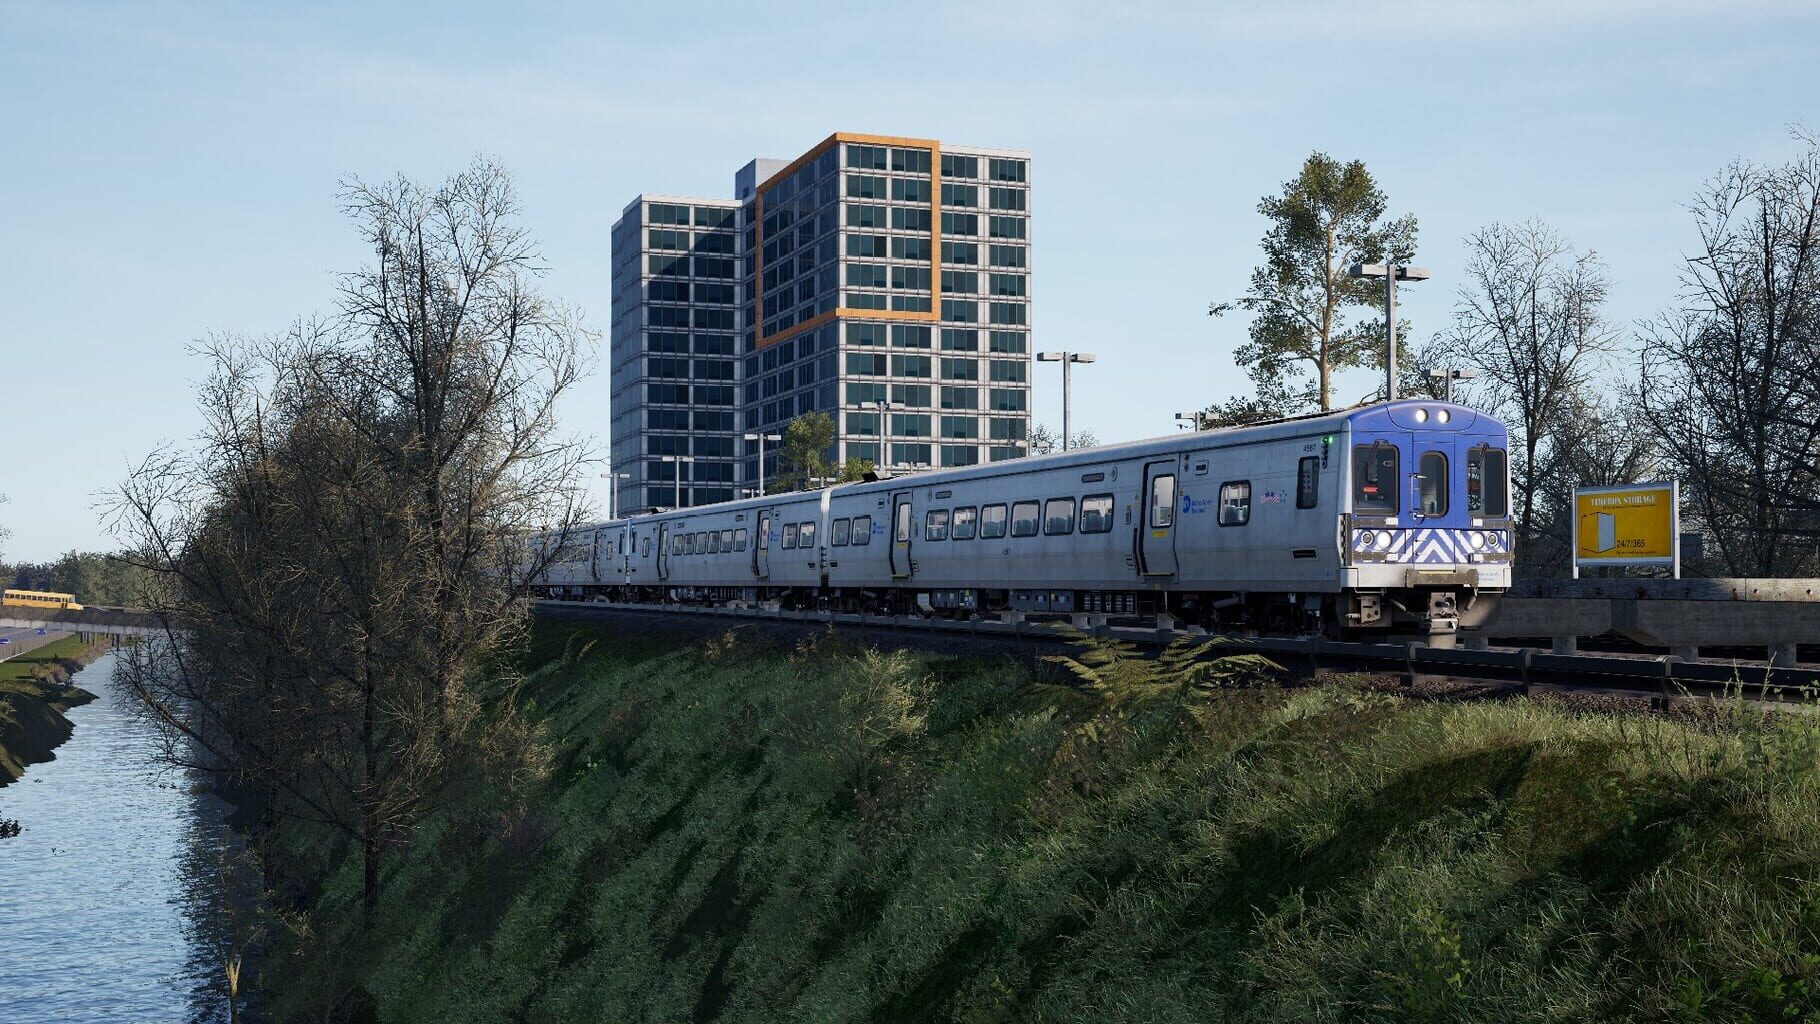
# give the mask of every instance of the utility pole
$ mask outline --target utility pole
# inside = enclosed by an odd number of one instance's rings
[[[1036,357],[1040,361],[1058,361],[1062,363],[1063,375],[1063,426],[1062,451],[1069,451],[1072,445],[1071,416],[1071,366],[1076,363],[1091,363],[1096,361],[1097,356],[1091,353],[1059,351],[1055,352],[1039,352]]]
[[[757,476],[758,496],[762,497],[766,494],[765,481],[765,441],[781,442],[782,438],[780,434],[757,432],[757,433],[743,433],[743,439],[747,441],[756,441],[758,445],[758,472]]]
[[[1395,401],[1397,390],[1397,373],[1396,368],[1397,344],[1396,286],[1398,281],[1422,281],[1432,277],[1428,269],[1388,261],[1382,264],[1353,264],[1348,271],[1349,276],[1356,278],[1384,279],[1386,292],[1386,402]]]

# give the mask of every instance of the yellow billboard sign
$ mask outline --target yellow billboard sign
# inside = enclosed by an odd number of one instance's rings
[[[1678,483],[1670,482],[1576,489],[1574,493],[1574,557],[1576,570],[1585,565],[1668,565],[1678,569],[1679,549]]]

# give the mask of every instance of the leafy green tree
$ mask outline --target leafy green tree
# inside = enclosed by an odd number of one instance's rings
[[[777,493],[809,489],[818,485],[815,481],[832,479],[842,482],[856,482],[875,467],[870,460],[851,458],[840,464],[835,463],[832,456],[836,439],[835,421],[828,413],[818,411],[799,415],[786,426],[778,453],[778,472],[767,481],[767,491]]]
[[[778,455],[778,472],[768,480],[768,489],[772,494],[806,489],[813,478],[830,476],[830,455],[836,436],[835,423],[826,412],[811,412],[797,416],[784,429]]]
[[[1388,259],[1403,262],[1414,257],[1417,226],[1413,214],[1386,221],[1387,199],[1361,161],[1341,162],[1319,151],[1307,157],[1297,177],[1285,183],[1282,194],[1263,197],[1257,209],[1272,223],[1262,240],[1265,262],[1254,270],[1248,294],[1235,303],[1215,303],[1209,313],[1218,316],[1238,306],[1254,315],[1247,342],[1235,354],[1257,385],[1261,406],[1293,412],[1308,408],[1332,409],[1332,375],[1341,370],[1381,363],[1377,340],[1382,336],[1383,289],[1381,283],[1346,276],[1350,264]],[[1349,320],[1348,313],[1356,308],[1371,311],[1369,316]],[[1313,381],[1303,380],[1311,368]]]

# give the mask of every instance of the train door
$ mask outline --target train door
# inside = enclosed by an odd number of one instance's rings
[[[618,555],[616,568],[619,581],[623,583],[629,580],[631,559],[636,551],[637,536],[635,528],[623,527],[620,531],[618,547]]]
[[[1165,577],[1175,575],[1178,567],[1175,538],[1175,528],[1179,488],[1176,461],[1170,460],[1149,463],[1145,466],[1142,517],[1137,530],[1138,569],[1141,575],[1148,577]]]
[[[674,524],[666,522],[659,524],[656,549],[657,574],[660,581],[668,579],[670,574],[669,556],[671,541],[673,536]]]
[[[890,563],[893,577],[897,579],[909,578],[913,571],[911,558],[912,518],[911,491],[902,491],[893,493],[892,502]]]
[[[1411,452],[1413,463],[1407,470],[1409,489],[1405,496],[1405,507],[1410,511],[1413,522],[1420,527],[1465,526],[1468,521],[1463,502],[1451,501],[1451,495],[1456,486],[1455,473],[1464,465],[1456,450],[1458,435],[1439,431],[1418,431],[1413,434]]]
[[[761,580],[769,578],[769,568],[770,542],[774,512],[768,509],[759,511],[753,543],[753,569],[756,577]]]

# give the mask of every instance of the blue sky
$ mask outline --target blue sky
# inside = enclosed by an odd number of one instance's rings
[[[1400,296],[1421,337],[1444,325],[1460,280],[1461,238],[1490,221],[1540,217],[1608,261],[1614,280],[1609,314],[1623,324],[1650,317],[1675,297],[1677,264],[1693,240],[1684,205],[1700,182],[1735,157],[1776,161],[1794,152],[1787,125],[1820,118],[1820,5],[1806,3],[1584,0],[1225,3],[640,4],[636,5],[0,3],[0,364],[12,414],[0,463],[0,518],[15,534],[0,556],[33,559],[110,544],[94,504],[157,442],[186,442],[198,427],[190,387],[204,370],[187,346],[209,332],[268,333],[332,306],[334,275],[365,256],[335,205],[337,182],[352,175],[440,178],[485,152],[516,172],[528,227],[542,240],[549,290],[607,328],[610,223],[638,191],[730,195],[732,172],[753,155],[790,158],[836,129],[929,137],[1033,152],[1036,344],[1100,353],[1075,379],[1076,422],[1108,441],[1168,432],[1171,414],[1237,393],[1247,382],[1229,358],[1244,322],[1205,316],[1206,303],[1242,293],[1264,226],[1254,209],[1314,148],[1367,162],[1399,211],[1421,218],[1420,258],[1435,279]],[[573,394],[564,418],[605,450],[608,389],[604,368]],[[1037,419],[1059,423],[1059,371],[1038,367]],[[1338,389],[1350,399],[1371,388],[1359,373]]]

